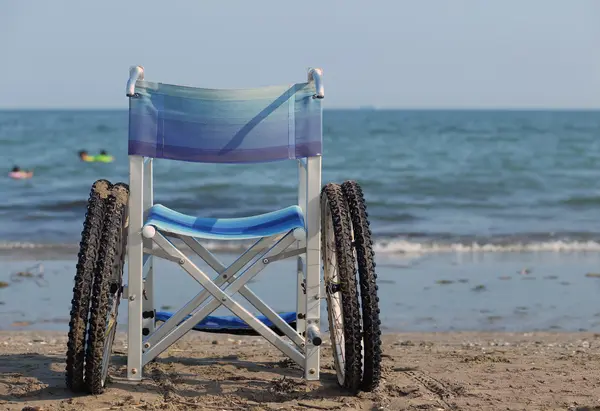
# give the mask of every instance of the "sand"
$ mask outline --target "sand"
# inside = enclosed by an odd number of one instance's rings
[[[101,396],[74,396],[64,387],[64,361],[66,338],[64,332],[2,331],[0,335],[0,410],[274,410],[594,410],[600,410],[600,335],[591,333],[413,333],[384,335],[384,379],[377,392],[346,396],[338,387],[332,365],[330,344],[324,346],[321,382],[306,384],[301,378],[301,372],[267,343],[256,337],[243,337],[197,333],[190,333],[145,368],[145,380],[140,383],[125,380],[125,337],[119,334],[115,343],[109,386]]]
[[[598,272],[599,253],[490,253],[456,254],[444,253],[423,255],[419,257],[391,258],[382,253],[377,255],[377,263],[381,319],[386,332],[432,332],[461,330],[517,332],[521,331],[600,332],[600,310],[597,303],[600,278],[585,276]],[[0,249],[0,280],[9,283],[8,287],[0,289],[0,330],[32,330],[39,329],[63,331],[68,323],[76,261],[69,255],[56,255],[57,260],[12,260],[3,258]],[[296,297],[296,260],[288,259],[269,264],[253,281],[250,288],[277,312],[293,311]],[[160,311],[175,311],[202,290],[196,281],[171,262],[156,258],[155,308]],[[44,278],[13,276],[17,272],[40,272],[36,266],[43,263]],[[122,301],[118,322],[127,324],[127,310]],[[235,257],[228,254],[216,254],[225,265],[231,263]],[[194,259],[200,268],[212,276],[212,269],[198,259]],[[325,301],[321,301],[323,329],[327,329]],[[220,307],[213,315],[231,315],[230,310]],[[258,312],[242,299],[238,298],[253,314]],[[530,274],[519,274],[527,268]]]

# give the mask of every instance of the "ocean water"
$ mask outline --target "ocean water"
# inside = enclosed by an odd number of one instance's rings
[[[325,110],[323,182],[357,179],[364,189],[375,240],[383,326],[387,331],[508,330],[600,330],[600,313],[595,303],[600,287],[600,112],[551,111],[433,111]],[[90,185],[98,178],[127,182],[127,111],[0,111],[0,158],[5,170],[0,175],[0,280],[9,284],[0,291],[0,329],[67,329],[77,251]],[[159,160],[155,162],[155,201],[188,214],[213,217],[237,217],[270,211],[296,203],[297,165],[292,161],[262,165],[221,165],[182,163]],[[251,287],[277,310],[295,310],[295,261],[280,261],[266,269]],[[170,305],[172,311],[200,290],[194,281],[171,262],[159,261],[157,265],[157,310]],[[80,163],[77,153],[81,148],[95,154],[104,148],[116,157],[115,163]],[[34,179],[18,181],[6,177],[13,165],[36,170]],[[226,262],[232,260],[232,244],[207,243]],[[37,271],[30,267],[42,263],[44,278],[15,277],[16,272]],[[118,318],[125,325],[127,313],[124,305]],[[222,308],[216,314],[229,314]]]
[[[422,111],[324,110],[324,143],[323,182],[357,179],[364,188],[378,252],[392,254],[442,252],[546,251],[600,251],[600,111]],[[78,243],[90,185],[100,177],[115,182],[128,180],[126,111],[0,111],[0,161],[5,176],[13,165],[35,169],[34,179],[19,182],[0,175],[0,249],[11,252],[17,249],[71,249]],[[159,160],[155,162],[155,201],[185,213],[214,217],[242,216],[265,212],[296,203],[296,165],[292,161],[262,165],[221,165],[182,163]],[[77,151],[81,149],[94,153],[104,148],[117,158],[111,164],[79,162]],[[231,246],[215,243],[212,248]]]

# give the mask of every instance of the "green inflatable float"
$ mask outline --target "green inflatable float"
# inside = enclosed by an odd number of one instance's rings
[[[94,156],[87,153],[88,152],[83,150],[79,152],[80,159],[85,162],[98,162],[109,163],[113,161],[114,161],[114,157],[106,153],[106,151],[101,151],[100,154]]]

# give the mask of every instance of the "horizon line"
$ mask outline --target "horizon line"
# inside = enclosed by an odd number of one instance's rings
[[[365,105],[366,106],[348,107],[324,107],[323,111],[600,111],[600,106],[596,107],[520,107],[460,107],[380,107]],[[129,108],[115,107],[16,107],[0,107],[0,112],[19,111],[122,111],[127,112]]]

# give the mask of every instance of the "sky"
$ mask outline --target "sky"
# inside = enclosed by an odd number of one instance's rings
[[[261,0],[120,1],[0,0],[0,108],[126,108],[125,86],[130,65],[144,65],[147,80],[210,88],[243,88],[304,82],[308,66],[324,68],[325,108],[351,108],[365,106],[387,108],[600,108],[600,1],[596,0],[410,0],[336,0],[304,2]]]

